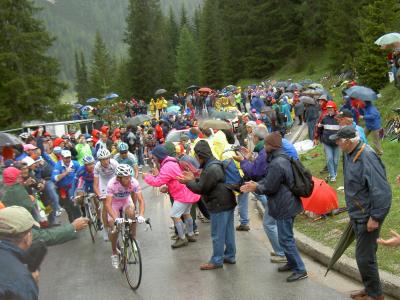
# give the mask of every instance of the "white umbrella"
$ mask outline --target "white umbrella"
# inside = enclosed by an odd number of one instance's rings
[[[382,36],[378,38],[375,42],[376,45],[382,46],[392,44],[398,42],[400,42],[400,33],[392,32],[394,33],[389,33]]]

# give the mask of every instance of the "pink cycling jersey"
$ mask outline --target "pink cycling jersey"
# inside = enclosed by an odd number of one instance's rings
[[[136,179],[132,177],[131,180],[130,185],[127,187],[122,186],[120,182],[114,177],[108,182],[107,189],[107,195],[112,197],[112,207],[117,213],[121,208],[125,209],[131,203],[129,201],[131,193],[136,193],[141,191],[139,183]]]

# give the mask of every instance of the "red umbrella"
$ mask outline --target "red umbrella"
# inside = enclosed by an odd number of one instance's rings
[[[328,185],[324,180],[313,177],[314,184],[314,188],[312,193],[310,197],[306,198],[301,198],[304,210],[312,212],[321,215],[326,214],[339,207],[338,202],[338,198],[335,189]]]
[[[203,87],[201,88],[197,91],[204,93],[211,93],[212,91],[212,89],[207,87]]]

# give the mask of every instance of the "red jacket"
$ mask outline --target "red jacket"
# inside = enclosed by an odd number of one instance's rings
[[[157,140],[160,140],[164,138],[162,127],[158,124],[155,127],[155,136]]]

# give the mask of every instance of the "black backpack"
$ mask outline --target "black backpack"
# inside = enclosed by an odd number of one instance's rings
[[[280,155],[290,161],[290,162],[293,173],[294,182],[293,186],[289,187],[291,191],[295,196],[299,197],[303,197],[307,198],[307,197],[311,196],[314,187],[314,183],[312,179],[312,175],[310,171],[304,167],[300,160],[295,159],[291,157],[284,155]]]

